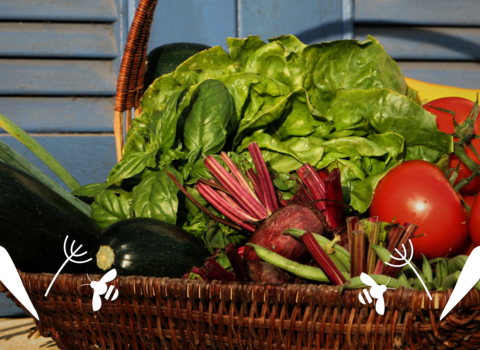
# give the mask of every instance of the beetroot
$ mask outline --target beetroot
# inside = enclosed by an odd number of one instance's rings
[[[309,252],[303,243],[288,235],[282,234],[287,229],[298,229],[319,234],[332,233],[331,229],[341,229],[343,221],[343,207],[341,201],[342,194],[341,190],[340,173],[338,169],[334,170],[327,176],[326,180],[333,178],[327,185],[308,162],[296,172],[302,181],[298,180],[300,193],[288,201],[279,198],[258,144],[255,142],[248,145],[248,149],[256,172],[251,168],[246,171],[246,176],[227,154],[222,152],[221,157],[228,170],[214,157],[210,155],[205,157],[204,164],[215,179],[200,179],[195,186],[201,196],[228,220],[216,217],[206,208],[200,205],[175,179],[174,175],[168,174],[176,184],[189,199],[212,218],[238,230],[242,230],[252,233],[249,243],[253,243],[272,251],[290,260],[302,263],[307,262],[310,256]],[[252,247],[247,246],[243,256],[243,260],[260,260]],[[242,264],[235,263],[237,269]],[[241,271],[235,274],[242,275]]]
[[[294,203],[280,209],[264,221],[262,225],[252,235],[248,242],[256,244],[279,254],[288,259],[299,262],[304,262],[309,259],[309,254],[304,244],[289,235],[283,234],[283,231],[293,228],[314,232],[318,234],[323,234],[324,226],[321,219],[321,213],[316,209],[300,203]],[[260,260],[251,246],[246,246],[243,258],[246,260]]]
[[[250,280],[254,282],[263,282],[271,284],[284,284],[289,283],[289,279],[287,275],[279,268],[269,263],[261,261],[255,260],[251,260],[246,263],[249,276]]]

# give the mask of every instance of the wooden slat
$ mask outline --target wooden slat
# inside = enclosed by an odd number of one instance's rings
[[[476,26],[480,25],[480,17],[478,13],[480,9],[480,2],[476,0],[423,0],[419,1],[411,0],[355,0],[355,23],[390,23],[416,25],[427,25]]]
[[[110,134],[108,135],[64,135],[34,136],[36,140],[50,152],[72,175],[81,185],[104,182],[107,178],[110,171],[116,163],[116,153],[114,136]],[[11,136],[0,136],[0,139],[25,157],[65,188],[67,187],[32,153],[18,141]]]
[[[400,67],[405,76],[426,82],[471,89],[480,89],[480,63],[467,63],[445,62],[399,62]]]
[[[245,37],[248,35],[259,35],[265,41],[272,37],[287,34],[293,34],[306,44],[341,39],[344,33],[342,1],[334,0],[325,0],[321,1],[313,0],[304,0],[297,2],[290,0],[266,0],[262,1],[250,0],[239,0],[240,4],[239,19],[239,37]]]
[[[213,46],[220,45],[226,49],[226,37],[236,37],[236,12],[235,1],[215,0],[160,0],[156,8],[154,19],[152,25],[148,49],[150,51],[158,46],[169,43],[180,42],[187,42],[198,43]]]
[[[24,130],[30,133],[46,133],[69,132],[88,133],[109,132],[113,132],[113,119],[114,97],[94,98],[74,98],[70,97],[58,98],[32,97],[0,97],[0,113],[10,119],[18,125]],[[4,132],[0,127],[0,134]]]
[[[115,41],[114,30],[112,24],[75,24],[53,23],[26,23],[6,22],[0,24],[0,57],[57,57],[80,58],[90,58],[113,59],[117,57],[117,45]]]
[[[114,22],[117,18],[117,11],[115,5],[115,0],[21,0],[1,0],[0,20],[38,21],[70,21],[93,22]]]
[[[359,40],[363,40],[370,34],[379,41],[392,58],[402,60],[457,60],[474,61],[480,59],[480,28],[456,28],[434,27],[415,27],[355,26],[355,38]]]
[[[0,95],[70,95],[111,96],[115,94],[116,78],[113,67],[113,61],[67,60],[68,61],[57,60],[34,60],[12,59],[2,59],[0,62]]]

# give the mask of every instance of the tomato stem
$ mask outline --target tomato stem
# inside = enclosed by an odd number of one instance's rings
[[[459,181],[454,187],[454,190],[457,192],[463,187],[468,184],[474,179],[476,178],[479,172],[479,165],[476,163],[466,154],[463,143],[459,143],[462,141],[457,141],[454,145],[454,154],[472,171],[472,175]]]

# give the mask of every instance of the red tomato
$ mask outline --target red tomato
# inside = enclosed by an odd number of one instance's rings
[[[457,255],[467,255],[469,256],[471,252],[475,247],[472,242],[471,239],[468,239],[467,242],[467,244],[459,251]]]
[[[478,196],[468,195],[463,195],[462,197],[463,199],[470,208],[472,208],[477,197]]]
[[[447,256],[453,257],[465,244],[468,237],[467,213],[462,206],[459,197],[441,171],[431,163],[419,160],[405,162],[392,169],[379,183],[373,197],[372,203],[370,207],[370,216],[378,216],[380,221],[390,222],[395,218],[395,222],[404,223],[408,222],[419,225],[415,235],[426,234],[426,236],[412,239],[415,260],[420,261],[422,252],[429,259]]]
[[[469,222],[468,221],[470,236],[474,246],[476,247],[480,245],[480,199],[479,201],[475,201],[471,209],[470,213]]]
[[[454,133],[454,126],[453,119],[455,118],[458,124],[462,124],[468,117],[474,105],[474,102],[460,97],[447,97],[431,101],[423,106],[428,111],[436,115],[437,116],[436,121],[438,129],[443,132],[450,134]],[[478,177],[460,190],[461,193],[470,194],[477,194],[480,190],[480,177]],[[462,162],[459,169],[459,173],[455,184],[464,178],[468,178],[473,172]],[[455,169],[460,161],[456,155],[450,154],[449,167]],[[466,147],[466,154],[474,161],[480,165],[480,161],[470,147]],[[471,141],[476,150],[480,153],[480,139],[472,139]],[[480,116],[476,121],[474,128],[475,134],[480,134]],[[436,108],[444,109],[455,113],[455,117],[450,113],[442,111]],[[458,139],[454,137],[454,141],[458,141]]]

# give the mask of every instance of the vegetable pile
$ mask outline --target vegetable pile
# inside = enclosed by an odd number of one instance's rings
[[[274,185],[287,199],[294,195],[295,182],[289,181],[289,174],[307,163],[316,169],[339,170],[341,174],[343,201],[361,213],[367,212],[377,183],[386,173],[404,160],[419,159],[435,163],[447,157],[453,150],[453,138],[437,130],[434,116],[421,107],[414,91],[408,88],[398,66],[372,36],[363,42],[343,40],[306,46],[292,35],[274,37],[268,45],[253,35],[245,39],[228,38],[229,55],[220,46],[202,51],[179,65],[175,71],[159,78],[147,89],[141,102],[142,114],[135,119],[128,133],[121,162],[113,168],[106,183],[89,185],[73,193],[80,196],[95,197],[92,217],[104,227],[126,217],[153,217],[181,226],[196,235],[204,235],[207,219],[185,199],[177,195],[178,189],[165,173],[169,170],[194,196],[200,197],[192,186],[199,178],[212,179],[203,161],[203,157],[212,155],[222,161],[217,155],[222,151],[227,152],[235,163],[253,163],[247,149],[250,143],[257,142],[267,163],[274,174]]]
[[[105,183],[74,186],[71,194],[60,194],[104,230],[88,253],[97,261],[96,271],[106,271],[115,266],[119,273],[206,280],[257,281],[272,283],[329,283],[349,288],[364,288],[359,276],[366,272],[377,282],[392,287],[419,288],[423,285],[432,290],[443,290],[454,285],[466,259],[461,250],[480,243],[479,213],[480,204],[467,205],[467,199],[458,194],[478,194],[480,157],[475,148],[478,103],[454,100],[422,102],[415,91],[407,86],[401,70],[374,38],[369,36],[365,41],[345,40],[306,45],[290,34],[262,41],[257,36],[227,39],[229,54],[220,47],[208,48],[175,65],[175,70],[156,79],[146,90],[141,102],[141,114],[134,119],[126,137],[122,159],[111,171]],[[387,263],[402,258],[401,253],[414,259],[404,267],[391,267]]]

